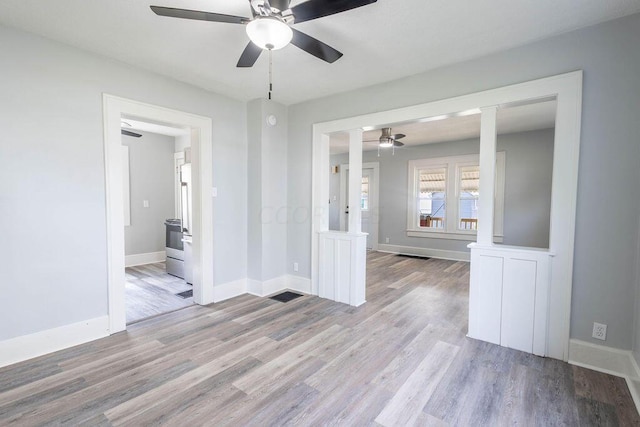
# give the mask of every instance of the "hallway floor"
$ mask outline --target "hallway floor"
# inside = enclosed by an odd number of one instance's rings
[[[130,267],[126,268],[125,300],[126,306],[126,320],[128,324],[156,315],[176,310],[193,304],[193,296],[185,299],[176,295],[177,293],[193,289],[184,280],[166,273],[165,262]]]

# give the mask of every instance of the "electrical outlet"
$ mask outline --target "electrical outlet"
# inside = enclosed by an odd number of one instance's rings
[[[592,337],[598,339],[602,340],[606,340],[607,325],[595,322],[593,324],[593,328]]]
[[[385,243],[389,244],[388,243],[390,242],[390,238],[388,237],[385,238]]]
[[[296,262],[294,263],[293,264],[293,268],[294,272],[298,272],[299,267],[297,262]]]

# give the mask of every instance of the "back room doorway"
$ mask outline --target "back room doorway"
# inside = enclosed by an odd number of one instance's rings
[[[123,194],[125,231],[125,285],[126,323],[131,324],[144,319],[193,305],[193,265],[191,245],[192,237],[191,129],[123,116],[121,122],[123,161]]]
[[[190,129],[187,136],[190,142],[191,170],[191,212],[188,229],[191,233],[192,265],[189,271],[193,273],[193,302],[201,305],[213,303],[213,256],[212,149],[212,120],[209,118],[127,99],[103,94],[105,141],[105,170],[107,186],[106,214],[107,224],[108,294],[109,334],[125,330],[127,322],[125,288],[126,279],[125,270],[125,218],[126,214],[125,197],[125,164],[122,145],[122,120],[132,120],[182,129]],[[180,159],[176,158],[171,160],[174,166],[180,164]],[[181,235],[178,240],[188,240],[187,236]],[[182,215],[174,210],[171,216]]]

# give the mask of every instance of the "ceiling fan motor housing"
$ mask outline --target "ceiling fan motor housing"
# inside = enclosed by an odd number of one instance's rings
[[[390,147],[394,145],[394,140],[391,135],[391,129],[392,128],[388,127],[386,128],[382,128],[381,131],[381,135],[379,139],[379,146],[384,148],[385,147]]]
[[[282,12],[288,9],[289,9],[290,0],[269,0],[268,2],[271,8],[271,9],[275,9],[278,12]]]

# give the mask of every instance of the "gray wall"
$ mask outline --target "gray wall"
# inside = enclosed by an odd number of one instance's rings
[[[248,170],[250,186],[248,190],[249,200],[248,225],[248,245],[249,255],[248,278],[260,281],[264,281],[281,276],[286,273],[287,215],[287,173],[285,161],[287,157],[287,108],[276,102],[263,99],[249,101],[247,109],[247,127],[249,147],[248,162]],[[268,126],[265,118],[272,114],[276,116],[278,123],[274,126]]]
[[[571,337],[599,343],[591,338],[592,322],[608,323],[608,336],[605,345],[627,349],[632,347],[635,286],[635,269],[640,186],[632,184],[640,182],[640,171],[638,167],[640,123],[636,106],[640,97],[640,51],[637,47],[640,36],[640,15],[637,14],[582,30],[572,32],[510,50],[395,81],[295,105],[289,107],[289,140],[288,155],[289,175],[297,177],[289,182],[289,204],[294,208],[309,211],[311,203],[312,124],[326,121],[433,101],[581,69],[584,73],[582,122],[571,322]],[[303,220],[292,220],[288,234],[288,258],[300,262],[301,273],[310,278],[311,223],[308,216]],[[593,206],[607,206],[616,210],[616,220],[603,226],[600,211]]]
[[[200,89],[32,35],[0,26],[0,70],[0,123],[3,129],[0,156],[5,161],[0,171],[0,219],[2,278],[0,282],[0,341],[10,338],[107,315],[107,264],[105,186],[102,95],[106,93],[209,117],[213,120],[213,157],[205,160],[213,163],[213,184],[218,187],[218,196],[214,201],[213,220],[215,285],[246,277],[247,156],[245,103],[206,92]]]
[[[551,198],[551,176],[553,160],[553,130],[537,131],[503,135],[498,136],[498,150],[505,152],[506,161],[505,180],[505,195],[504,244],[523,246],[548,247],[550,202]],[[385,238],[389,238],[389,244],[403,246],[468,252],[468,241],[411,237],[407,237],[408,163],[411,160],[470,154],[479,154],[479,139],[467,140],[412,146],[396,150],[393,156],[389,150],[382,150],[379,158],[376,150],[363,152],[363,162],[380,162],[379,227],[379,243],[385,243]],[[337,196],[338,201],[330,204],[330,228],[339,229],[340,174],[331,174],[330,179],[330,197]],[[332,166],[348,163],[348,154],[332,155],[330,162]]]
[[[247,276],[249,279],[262,280],[262,228],[259,218],[262,207],[262,187],[261,183],[262,167],[262,121],[259,119],[262,114],[262,104],[261,100],[252,100],[247,105],[247,127],[248,149],[248,182],[253,184],[248,189],[248,265]]]
[[[554,129],[505,135],[498,138],[498,150],[504,150],[506,154],[505,175],[504,239],[502,244],[509,245],[544,248],[549,248],[549,235],[553,161]]]
[[[161,251],[165,251],[165,232],[164,221],[168,218],[173,218],[175,214],[174,163],[174,156],[175,138],[148,132],[135,131],[143,136],[139,138],[122,135],[122,143],[129,147],[130,208],[131,216],[130,226],[125,226],[125,255],[148,253]],[[143,200],[149,201],[149,208],[143,207]]]

